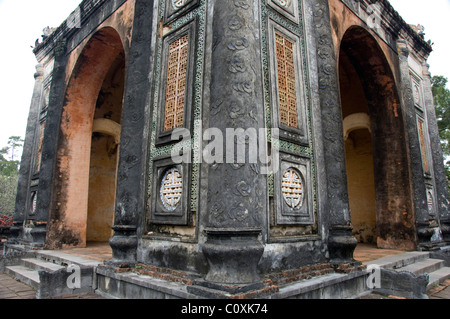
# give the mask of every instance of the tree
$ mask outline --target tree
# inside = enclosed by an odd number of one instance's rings
[[[19,136],[10,136],[8,142],[9,149],[11,154],[11,160],[14,161],[15,159],[16,152],[17,150],[22,148],[24,140]]]
[[[23,140],[18,136],[10,136],[7,146],[0,149],[0,216],[6,215],[10,217],[13,215],[17,190],[17,185],[19,173],[19,161],[16,159],[19,152],[23,145]]]
[[[450,189],[450,90],[446,86],[448,82],[448,79],[442,76],[433,76],[431,81],[432,85],[432,89],[436,110],[436,114],[443,153],[446,160],[445,165],[447,180]]]

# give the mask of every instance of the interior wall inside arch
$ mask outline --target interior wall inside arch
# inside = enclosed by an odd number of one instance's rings
[[[114,136],[95,132],[92,135],[89,180],[89,189],[87,229],[86,240],[89,242],[103,242],[108,241],[112,234],[115,206],[117,165],[119,148]],[[106,76],[98,96],[95,109],[94,120],[103,118],[111,120],[119,124],[121,123],[122,103],[124,90],[125,74],[125,63],[124,54],[120,53],[112,65]]]
[[[345,142],[347,177],[350,211],[354,235],[360,243],[377,243],[376,226],[376,209],[374,175],[372,144],[372,138],[369,129],[357,129],[350,132]],[[360,78],[345,52],[341,52],[339,59],[339,74],[341,97],[342,115],[344,119],[351,115],[362,113],[369,113],[368,105]]]
[[[340,51],[340,59],[341,65],[345,65],[347,60],[353,68],[355,76],[348,82],[353,86],[348,93],[353,100],[361,100],[361,88],[366,101],[368,113],[370,117],[373,155],[373,164],[375,191],[376,215],[376,238],[378,247],[414,250],[416,245],[415,213],[412,201],[410,167],[407,138],[404,121],[404,116],[398,96],[397,87],[391,68],[385,55],[375,38],[365,29],[356,26],[348,29],[341,40]],[[358,103],[353,107],[343,107],[343,113],[354,112],[354,108],[362,108],[363,103]],[[341,93],[343,97],[343,105],[350,102],[345,100],[344,81],[341,86]],[[341,69],[352,69],[348,66]],[[359,78],[360,86],[355,79]]]

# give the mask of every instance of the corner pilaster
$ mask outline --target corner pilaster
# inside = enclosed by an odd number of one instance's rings
[[[110,245],[112,249],[113,257],[107,264],[120,267],[127,267],[137,262],[138,237],[145,215],[146,191],[147,139],[149,135],[148,118],[151,113],[150,104],[147,100],[151,85],[149,79],[152,51],[153,24],[154,0],[137,0],[135,6],[135,14],[131,44],[129,64],[127,67],[126,84],[123,101],[121,143],[118,170],[114,226],[113,225],[114,234],[110,240]]]
[[[353,262],[353,252],[358,242],[352,233],[347,186],[347,180],[345,158],[345,151],[341,110],[337,69],[337,59],[335,54],[333,40],[331,34],[330,14],[328,0],[318,0],[310,3],[314,26],[313,30],[316,43],[316,49],[320,106],[324,140],[323,141],[325,169],[327,177],[327,195],[326,214],[328,215],[329,229],[328,245],[331,261],[337,263],[344,263]]]
[[[430,139],[431,159],[433,166],[435,191],[434,192],[434,198],[429,198],[430,204],[435,206],[434,211],[436,214],[436,220],[439,225],[443,240],[450,244],[450,211],[449,192],[446,178],[441,141],[438,128],[431,81],[431,75],[429,71],[429,65],[426,63],[423,64],[423,86],[425,106],[427,114],[428,124],[428,131]]]
[[[397,43],[399,58],[399,66],[402,96],[401,96],[405,117],[405,126],[407,130],[410,165],[414,209],[416,222],[417,242],[417,248],[421,250],[429,250],[434,248],[435,244],[433,237],[435,235],[437,224],[437,216],[434,216],[428,204],[427,192],[425,179],[426,179],[422,161],[424,160],[422,152],[426,152],[426,144],[420,142],[419,137],[417,114],[413,94],[410,70],[408,59],[410,52],[407,42],[400,38]],[[421,138],[425,139],[425,135]]]
[[[35,82],[29,113],[23,150],[20,168],[18,183],[15,209],[13,219],[13,224],[8,241],[12,243],[17,241],[21,237],[23,229],[23,224],[26,218],[27,201],[29,196],[29,187],[31,180],[33,161],[33,147],[35,140],[36,131],[39,121],[40,104],[42,99],[44,70],[42,65],[38,64],[36,67],[36,73],[34,74]]]
[[[220,163],[209,164],[208,170],[207,215],[204,228],[207,240],[201,247],[209,265],[209,271],[206,277],[206,281],[217,284],[236,284],[249,285],[260,281],[257,271],[257,266],[265,248],[261,241],[265,227],[267,212],[267,179],[258,169],[261,163],[250,163],[250,149],[244,139],[249,137],[240,135],[230,137],[226,130],[240,130],[257,132],[265,126],[260,32],[260,7],[259,0],[249,0],[231,1],[215,0],[210,3],[212,23],[208,25],[213,29],[208,32],[212,37],[210,97],[209,102],[211,110],[206,126],[220,130],[225,138],[224,148],[228,156]],[[233,162],[229,162],[229,154],[239,147],[245,147],[245,162],[240,162],[234,153]],[[258,144],[258,149],[265,146]]]

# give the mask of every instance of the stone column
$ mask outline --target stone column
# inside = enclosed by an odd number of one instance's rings
[[[32,246],[44,246],[47,233],[47,227],[49,220],[49,212],[52,206],[52,197],[54,189],[54,171],[59,133],[60,122],[64,100],[65,90],[65,81],[67,60],[66,49],[66,39],[62,37],[56,41],[53,51],[54,57],[54,65],[52,79],[52,83],[50,88],[48,109],[42,148],[41,163],[39,175],[38,195],[36,212],[33,219],[34,224],[30,234],[32,238]]]
[[[327,179],[327,200],[325,213],[328,217],[329,229],[328,245],[331,261],[337,263],[353,261],[353,253],[358,241],[353,237],[350,216],[345,157],[345,146],[343,134],[343,128],[337,69],[337,60],[331,32],[329,6],[327,0],[317,0],[312,2],[307,1],[308,10],[312,15],[313,30],[316,41],[316,53],[317,61],[319,94],[323,132],[323,143],[325,168]]]
[[[14,223],[9,240],[11,242],[18,240],[21,234],[23,224],[27,216],[27,212],[26,212],[29,195],[29,188],[33,171],[33,151],[35,143],[35,138],[37,130],[39,126],[39,118],[43,89],[43,79],[44,73],[43,66],[40,64],[36,66],[35,83],[31,102],[22,154],[18,183],[15,207],[13,219]]]
[[[402,38],[397,41],[399,57],[399,66],[400,74],[402,107],[405,115],[405,127],[407,131],[409,155],[411,177],[413,197],[413,201],[415,214],[419,249],[428,249],[431,245],[431,238],[434,233],[433,226],[435,219],[429,212],[427,202],[426,188],[422,163],[422,158],[418,134],[415,108],[411,82],[410,69],[408,62],[409,50],[407,44]]]
[[[267,216],[267,177],[259,172],[260,161],[252,162],[251,157],[255,153],[249,150],[257,141],[254,134],[259,134],[259,128],[265,128],[264,112],[260,31],[260,0],[215,0],[210,2],[211,31],[206,32],[212,36],[211,73],[209,104],[209,123],[205,123],[205,127],[215,128],[222,132],[224,149],[223,162],[209,164],[208,170],[207,215],[205,223],[206,243],[201,247],[209,265],[209,271],[205,278],[207,282],[219,284],[238,284],[248,285],[259,281],[257,266],[264,250],[261,239]],[[236,158],[237,150],[245,148],[245,162]],[[258,150],[265,146],[257,144]]]
[[[436,209],[437,216],[444,240],[448,243],[450,243],[450,210],[449,195],[445,171],[443,154],[441,145],[441,141],[438,128],[432,90],[431,79],[431,75],[429,71],[429,65],[425,63],[423,65],[423,81],[424,101],[427,114],[431,153],[431,160],[433,164],[435,187],[435,201],[437,205]]]
[[[154,0],[137,0],[135,6],[135,14],[130,52],[127,65],[126,84],[123,101],[121,141],[117,181],[115,217],[113,226],[114,234],[110,241],[113,257],[107,264],[121,267],[136,263],[139,228],[145,219],[146,186],[147,145],[149,136],[148,131],[150,108],[147,98],[151,87],[149,79],[150,77],[152,49]]]

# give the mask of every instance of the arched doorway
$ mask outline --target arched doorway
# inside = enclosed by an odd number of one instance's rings
[[[56,204],[51,216],[47,241],[49,248],[84,247],[88,241],[107,241],[111,236],[111,228],[113,224],[117,165],[120,137],[120,127],[125,77],[125,51],[119,34],[110,26],[96,32],[85,45],[75,64],[66,91],[60,129],[60,137],[58,142],[57,167]]]
[[[112,64],[106,76],[96,102],[92,134],[90,164],[88,208],[86,240],[89,242],[107,242],[112,235],[112,229],[115,206],[116,184],[116,176],[120,141],[122,104],[124,90],[125,72],[125,58],[123,53],[120,53]]]
[[[348,189],[352,223],[355,235],[360,242],[377,244],[378,248],[392,248],[410,250],[415,249],[416,244],[414,211],[411,199],[411,193],[406,135],[404,128],[403,117],[392,71],[382,50],[371,33],[360,27],[351,27],[344,35],[341,42],[339,57],[339,78],[346,153]]]

